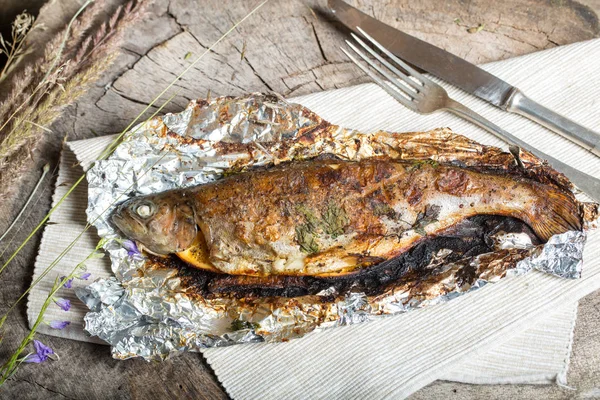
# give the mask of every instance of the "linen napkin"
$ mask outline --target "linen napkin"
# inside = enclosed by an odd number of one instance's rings
[[[228,393],[235,398],[260,398],[389,397],[404,397],[436,379],[447,379],[473,383],[548,383],[556,380],[565,384],[577,299],[600,287],[599,234],[591,233],[586,247],[583,279],[567,281],[535,272],[519,277],[505,279],[447,303],[359,325],[313,333],[288,343],[246,345],[204,350],[204,354]],[[486,65],[485,69],[519,87],[538,101],[594,129],[600,118],[600,108],[594,104],[600,93],[600,67],[592,60],[600,58],[600,40],[593,40]],[[366,132],[382,129],[397,132],[426,130],[445,125],[485,144],[504,145],[499,140],[487,133],[447,113],[425,116],[417,115],[402,107],[375,85],[367,84],[291,99],[306,106],[330,122]],[[600,175],[598,160],[583,149],[523,118],[505,113],[471,96],[445,85],[452,97],[484,115],[537,148],[590,174]],[[34,280],[73,238],[78,235],[84,225],[87,194],[84,187],[79,187],[49,219],[55,223],[46,228],[34,272]],[[104,137],[69,144],[74,153],[64,150],[59,179],[53,202],[57,202],[69,187],[62,182],[74,181],[82,172],[73,167],[77,158],[85,169],[111,139]],[[97,240],[89,230],[73,250],[68,253],[30,294],[28,312],[30,324],[34,321],[45,296],[55,277],[69,271],[94,247]],[[84,308],[73,297],[74,311],[68,314],[73,323],[64,331],[47,330],[43,332],[80,340],[90,340],[81,331]],[[94,261],[88,265],[95,278],[111,275],[107,260]],[[46,319],[65,319],[63,311],[52,309]]]

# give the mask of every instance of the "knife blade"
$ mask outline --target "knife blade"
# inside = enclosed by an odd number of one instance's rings
[[[530,119],[576,143],[600,157],[600,135],[560,115],[529,98],[517,88],[473,64],[440,48],[398,30],[375,19],[340,0],[328,0],[328,6],[335,16],[346,26],[359,35],[357,27],[361,28],[395,55],[416,66],[504,110],[519,114]]]

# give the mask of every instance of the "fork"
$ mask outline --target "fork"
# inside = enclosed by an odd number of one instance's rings
[[[556,170],[564,174],[581,190],[587,194],[593,199],[600,202],[600,180],[582,172],[532,147],[464,105],[450,98],[445,89],[436,83],[424,76],[394,55],[360,28],[356,29],[373,45],[389,58],[396,66],[389,62],[369,46],[355,34],[351,34],[355,42],[386,68],[378,65],[368,56],[350,41],[346,41],[349,48],[370,66],[374,70],[383,76],[387,81],[383,80],[346,50],[345,48],[340,48],[353,62],[367,74],[381,87],[396,100],[411,110],[421,114],[428,114],[443,110],[451,112],[481,127],[511,145],[525,149],[539,158],[545,160]],[[514,146],[511,151],[515,151]]]

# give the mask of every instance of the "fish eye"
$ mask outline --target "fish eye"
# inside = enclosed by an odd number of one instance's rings
[[[147,218],[153,215],[154,213],[154,208],[151,204],[147,203],[143,203],[135,208],[135,213],[136,211],[137,215],[143,218]]]

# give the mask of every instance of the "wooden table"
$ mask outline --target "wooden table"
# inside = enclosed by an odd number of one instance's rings
[[[19,187],[5,189],[0,216],[0,230],[4,229],[16,215],[39,175],[41,167],[47,160],[56,163],[64,134],[71,140],[119,132],[189,63],[188,59],[199,55],[236,21],[243,17],[258,1],[226,0],[191,1],[185,0],[155,0],[151,6],[152,14],[125,33],[125,40],[114,64],[106,75],[73,106],[69,107],[51,128],[54,133],[40,138],[39,151],[22,175]],[[177,84],[179,92],[165,111],[180,111],[190,99],[212,95],[239,95],[250,92],[276,91],[288,97],[353,85],[367,81],[362,72],[348,61],[339,49],[346,34],[325,10],[325,1],[272,0],[221,43]],[[598,17],[600,0],[573,1],[569,0],[507,0],[500,2],[451,0],[445,1],[358,0],[349,1],[380,20],[444,48],[470,61],[480,63],[497,60],[600,36]],[[111,359],[108,347],[44,336],[45,341],[61,355],[60,362],[24,367],[0,391],[1,398],[103,399],[226,398],[226,394],[200,354],[188,354],[160,364],[152,364],[139,360],[118,361]],[[554,386],[476,386],[446,382],[436,382],[414,394],[412,398],[540,398],[555,399],[589,395],[600,382],[600,291],[583,299],[580,304],[568,383],[578,389],[576,393]],[[0,305],[3,311],[29,286],[39,238],[38,234],[3,275]],[[49,2],[38,17],[48,28],[33,37],[39,51],[51,35],[67,22],[79,5],[75,0]],[[9,318],[0,353],[3,359],[28,331],[24,304]],[[46,179],[44,191],[23,229],[14,238],[18,244],[42,218],[49,208],[53,179]],[[40,0],[0,0],[0,8],[8,10],[39,6]],[[121,1],[110,0],[105,3],[107,17]],[[475,33],[468,33],[468,27],[484,26]]]

